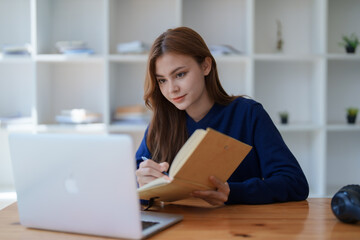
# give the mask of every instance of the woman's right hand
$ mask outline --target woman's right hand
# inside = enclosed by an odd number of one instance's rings
[[[139,167],[136,171],[137,183],[138,181],[139,187],[140,187],[160,177],[170,178],[162,173],[163,172],[168,170],[169,166],[168,162],[157,163],[150,159],[149,159],[140,163]]]

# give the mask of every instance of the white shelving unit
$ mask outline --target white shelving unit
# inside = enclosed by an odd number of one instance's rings
[[[229,44],[243,53],[238,55],[216,56],[220,78],[224,87],[230,94],[247,95],[262,103],[279,129],[288,145],[299,161],[310,183],[311,196],[330,196],[343,185],[360,182],[360,175],[356,173],[360,166],[360,150],[358,146],[360,138],[359,119],[354,126],[348,125],[345,118],[345,109],[350,106],[360,107],[360,54],[346,54],[338,44],[343,34],[360,33],[360,20],[360,1],[356,0],[192,0],[45,0],[0,0],[0,45],[30,43],[34,52],[28,57],[0,57],[0,117],[16,115],[31,117],[32,125],[12,125],[1,129],[2,132],[21,131],[95,133],[130,133],[138,145],[147,125],[131,124],[115,124],[112,119],[116,107],[143,103],[143,84],[146,68],[147,55],[121,55],[116,52],[117,43],[140,40],[150,45],[158,35],[167,29],[179,26],[189,26],[199,32],[208,44]],[[102,123],[83,125],[56,125],[55,117],[61,109],[84,108],[103,114]],[[71,57],[57,54],[55,47],[56,41],[84,40],[95,51],[95,55]],[[277,30],[276,20],[281,20],[284,44],[282,53],[276,52]],[[290,124],[280,125],[278,113],[285,110],[290,113]],[[0,188],[5,180],[0,179]]]

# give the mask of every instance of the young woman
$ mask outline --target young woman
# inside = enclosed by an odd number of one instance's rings
[[[238,203],[257,204],[301,200],[307,199],[309,190],[308,183],[297,161],[284,142],[281,136],[269,116],[260,104],[253,100],[239,96],[230,96],[225,92],[220,83],[215,60],[201,36],[191,29],[184,27],[179,27],[165,32],[156,39],[151,49],[148,61],[144,98],[146,104],[153,112],[153,116],[140,146],[136,154],[138,169],[136,173],[138,184],[141,186],[159,177],[165,177],[162,172],[167,171],[172,160],[181,147],[196,129],[210,127],[252,146],[252,150],[226,182],[222,182],[213,176],[208,177],[217,190],[212,191],[194,191],[191,196],[200,198],[213,205],[231,204]],[[148,158],[145,162],[142,157]]]

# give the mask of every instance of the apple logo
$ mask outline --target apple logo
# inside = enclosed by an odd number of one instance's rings
[[[67,192],[71,194],[75,194],[79,193],[79,192],[76,180],[73,175],[74,174],[69,174],[67,178],[65,180],[65,188]]]

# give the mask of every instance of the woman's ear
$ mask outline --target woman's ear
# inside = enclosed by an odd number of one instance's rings
[[[206,76],[210,73],[212,65],[212,59],[210,57],[206,57],[203,62],[202,64],[202,68],[203,70],[204,76]]]

